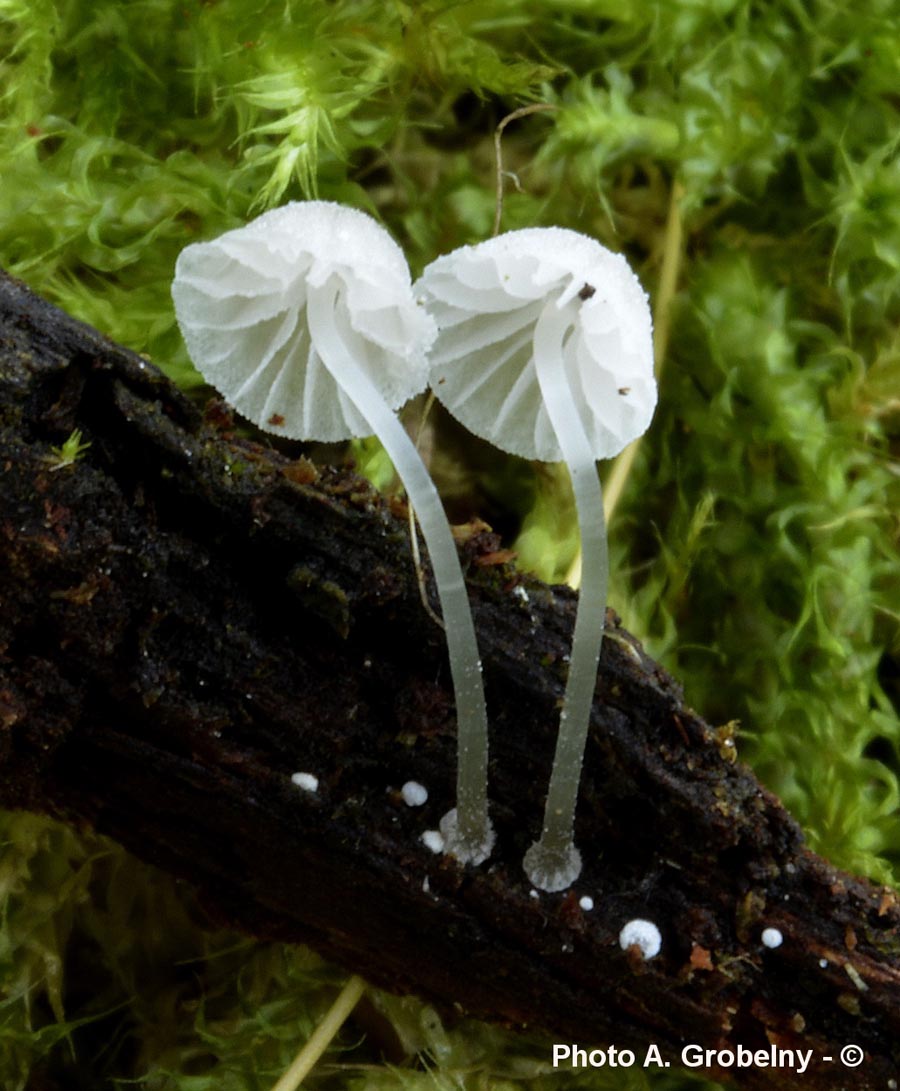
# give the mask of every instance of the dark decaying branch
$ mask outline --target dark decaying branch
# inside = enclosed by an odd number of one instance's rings
[[[94,825],[143,857],[194,884],[217,915],[255,934],[303,941],[376,983],[565,1041],[643,1050],[652,1042],[675,1067],[683,1046],[814,1049],[810,1070],[706,1069],[749,1087],[887,1088],[900,1060],[900,913],[894,894],[838,872],[805,848],[797,825],[739,762],[725,738],[684,705],[679,687],[611,617],[592,720],[576,831],[585,869],[571,893],[533,896],[521,870],[522,854],[538,833],[574,614],[574,594],[519,576],[496,560],[491,535],[474,533],[464,545],[491,715],[491,796],[498,841],[490,864],[468,870],[422,843],[453,802],[455,725],[442,633],[420,605],[403,515],[349,473],[319,469],[232,435],[226,419],[206,420],[155,368],[2,277],[0,303],[0,802]],[[633,917],[653,919],[663,934],[662,952],[650,962],[619,948],[619,929]],[[72,465],[54,451],[76,428],[91,445]],[[398,791],[410,779],[428,787],[425,806],[406,807]],[[867,1052],[858,1069],[841,1067],[837,1051],[850,1042]],[[764,927],[780,929],[785,941],[773,950],[760,943]],[[318,777],[316,793],[291,783],[295,771]]]

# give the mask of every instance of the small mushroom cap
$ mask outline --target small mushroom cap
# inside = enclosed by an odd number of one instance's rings
[[[596,241],[566,228],[538,228],[509,232],[474,246],[465,246],[429,264],[414,289],[436,320],[439,333],[431,355],[431,384],[438,398],[468,429],[502,449],[530,459],[561,461],[562,453],[543,402],[535,368],[532,337],[543,308],[570,306],[573,320],[564,342],[563,359],[570,386],[595,458],[610,458],[647,429],[656,404],[651,317],[647,297],[624,257],[607,250]]]
[[[627,922],[620,932],[619,937],[620,946],[623,951],[627,951],[635,945],[639,950],[643,959],[648,960],[653,958],[661,951],[662,939],[660,931],[656,924],[650,921],[638,918]]]
[[[361,211],[328,201],[291,202],[213,240],[188,246],[178,257],[172,291],[177,318],[192,360],[204,377],[242,414],[257,425],[290,438],[335,441],[369,434],[371,429],[326,368],[311,341],[306,316],[308,289],[321,287],[334,275],[341,286],[333,317],[343,343],[365,369],[391,408],[397,408],[427,385],[427,352],[435,336],[433,319],[414,300],[406,257],[385,229]]]

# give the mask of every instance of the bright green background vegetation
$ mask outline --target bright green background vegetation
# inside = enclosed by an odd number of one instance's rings
[[[351,203],[379,216],[405,248],[415,272],[443,251],[488,236],[494,215],[493,128],[508,111],[535,101],[560,107],[511,124],[503,142],[509,180],[503,227],[559,224],[580,229],[628,255],[655,298],[675,189],[684,239],[657,416],[611,524],[612,602],[632,629],[684,684],[690,703],[714,723],[741,720],[740,752],[804,825],[814,848],[847,869],[896,883],[900,844],[897,812],[900,681],[900,163],[900,5],[894,0],[615,0],[336,0],[0,0],[0,263],[57,304],[156,361],[186,386],[197,386],[174,323],[168,289],[177,252],[287,200],[316,196]],[[0,934],[0,1074],[5,1087],[113,1087],[116,1076],[158,1091],[247,1091],[268,1086],[329,1002],[341,975],[306,952],[200,931],[188,896],[111,845],[27,815],[5,819],[0,888],[5,907]],[[384,1001],[406,1045],[429,1059],[397,1070],[378,1065],[374,1050],[353,1040],[309,1081],[312,1087],[501,1089],[605,1086],[603,1077],[548,1076],[543,1052],[478,1024],[447,1032],[421,1004]],[[434,457],[448,495],[508,532],[523,564],[562,580],[578,548],[563,474],[500,457],[459,439]],[[618,1072],[608,1086],[644,1088],[644,1076]],[[378,466],[370,445],[355,452]],[[678,1076],[650,1082],[675,1088]]]

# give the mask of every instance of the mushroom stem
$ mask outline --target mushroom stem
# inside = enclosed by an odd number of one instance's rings
[[[574,882],[581,870],[581,857],[574,843],[574,818],[584,750],[596,683],[598,664],[603,635],[608,584],[608,551],[600,481],[593,453],[572,394],[564,362],[565,339],[577,305],[574,301],[560,308],[555,301],[548,303],[537,322],[533,340],[537,376],[550,421],[571,476],[581,540],[583,569],[568,675],[540,840],[527,851],[524,861],[525,872],[536,887],[549,891],[563,890]]]
[[[469,601],[455,544],[440,497],[410,437],[345,344],[334,318],[341,282],[330,276],[322,286],[308,286],[307,304],[309,328],[319,357],[384,447],[402,481],[418,519],[432,565],[446,634],[449,660],[456,702],[458,743],[457,806],[442,822],[446,850],[464,863],[480,863],[489,857],[495,839],[488,812],[487,785],[488,734],[481,665]]]

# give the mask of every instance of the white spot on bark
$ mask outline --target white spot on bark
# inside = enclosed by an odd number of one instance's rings
[[[653,922],[642,919],[635,919],[628,922],[622,929],[619,936],[620,946],[625,952],[634,946],[638,948],[644,960],[649,960],[656,956],[661,948],[662,938],[659,929]]]
[[[421,836],[421,840],[433,853],[438,854],[444,851],[444,839],[439,830],[427,830]]]
[[[404,801],[407,806],[412,807],[422,806],[428,799],[428,791],[424,786],[414,781],[408,781],[403,786],[401,790],[401,794]]]

